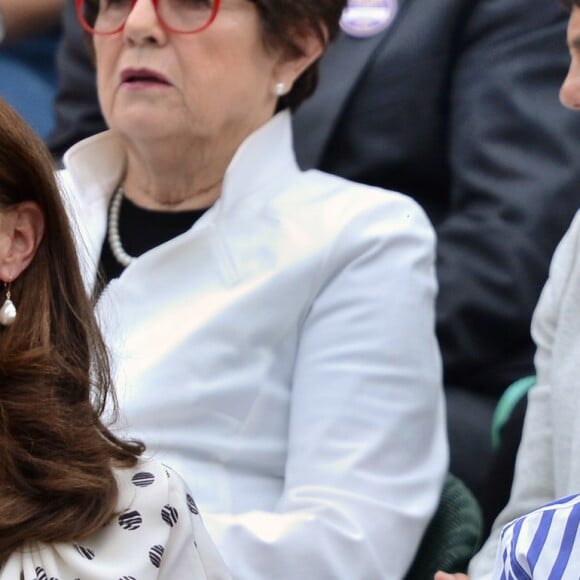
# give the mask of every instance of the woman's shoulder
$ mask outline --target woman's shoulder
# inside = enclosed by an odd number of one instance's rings
[[[165,464],[150,458],[140,458],[134,466],[130,467],[115,468],[114,473],[119,487],[119,495],[117,503],[117,510],[122,511],[139,503],[146,511],[157,510],[159,505],[163,505],[177,492],[183,492],[184,497],[190,496],[187,486],[181,476]]]
[[[203,579],[207,578],[226,579],[230,577],[203,525],[194,500],[180,476],[169,468],[156,461],[143,458],[132,467],[114,469],[119,491],[117,508],[110,522],[97,532],[78,541],[38,545],[28,545],[25,550],[14,553],[0,572],[0,580],[18,578],[23,573],[26,580],[38,577],[111,579],[109,578],[139,578],[143,580],[153,580],[181,578]],[[33,571],[35,575],[29,577],[27,571]]]
[[[109,543],[112,534],[128,538],[127,532],[137,532],[130,535],[134,541],[140,537],[155,537],[158,541],[151,546],[164,546],[169,539],[169,533],[179,517],[187,515],[183,511],[187,510],[188,501],[191,501],[192,513],[198,513],[193,498],[188,500],[189,493],[185,484],[179,475],[158,461],[141,457],[133,467],[114,468],[114,473],[118,486],[118,495],[115,518],[103,532],[103,538]]]
[[[306,185],[311,185],[313,190],[317,188],[338,199],[343,197],[347,198],[355,196],[361,204],[371,204],[388,205],[397,204],[420,207],[412,198],[405,194],[392,190],[385,189],[381,187],[361,183],[315,169],[305,171],[300,173],[299,184],[302,189]]]
[[[127,530],[133,529],[134,526],[147,525],[151,526],[151,539],[145,545],[149,547],[148,558],[160,571],[160,578],[209,578],[229,580],[230,575],[204,525],[195,501],[186,483],[180,475],[170,467],[152,459],[141,459],[134,467],[117,470],[116,475],[121,492],[119,508],[118,525]]]
[[[142,458],[133,467],[116,469],[115,473],[119,486],[118,516],[110,525],[125,532],[124,536],[129,537],[133,531],[143,530],[142,548],[146,550],[149,563],[159,569],[159,578],[179,578],[183,577],[200,578],[212,577],[226,579],[230,577],[213,543],[209,537],[202,521],[197,505],[186,483],[180,475],[170,467],[154,459]]]
[[[293,200],[296,206],[300,206],[303,210],[316,213],[320,216],[330,216],[329,222],[338,226],[358,220],[364,223],[368,221],[380,224],[382,233],[387,234],[413,227],[432,234],[432,225],[423,209],[414,199],[402,193],[356,182],[317,170],[309,170],[302,173],[287,197]]]
[[[143,522],[156,523],[164,529],[173,528],[179,519],[197,521],[200,517],[197,505],[187,484],[180,474],[167,465],[151,458],[142,458],[132,467],[116,468],[114,472],[118,483],[119,495],[117,503],[118,523],[123,528],[123,522],[129,520],[136,514]]]

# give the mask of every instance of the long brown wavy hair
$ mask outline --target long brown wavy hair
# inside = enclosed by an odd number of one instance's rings
[[[0,565],[17,549],[27,542],[60,542],[80,539],[103,527],[114,514],[118,492],[112,466],[133,466],[144,449],[142,443],[119,440],[101,421],[106,403],[115,417],[117,407],[112,387],[108,355],[82,280],[70,225],[61,201],[51,159],[42,142],[6,103],[0,100],[0,211],[25,201],[36,202],[44,215],[45,231],[33,261],[11,287],[12,298],[19,313],[10,327],[0,327]]]

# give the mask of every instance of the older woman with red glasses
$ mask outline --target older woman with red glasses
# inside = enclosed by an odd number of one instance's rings
[[[113,354],[124,428],[184,475],[204,515],[206,526],[236,579],[384,579],[404,576],[438,500],[448,462],[439,353],[434,331],[434,234],[422,210],[407,197],[314,171],[300,172],[294,159],[289,115],[316,87],[316,61],[336,32],[345,0],[77,0],[79,22],[93,38],[100,103],[110,130],[75,145],[65,156],[62,180],[73,212],[79,217],[81,246],[88,248],[86,281],[98,298],[97,313]]]

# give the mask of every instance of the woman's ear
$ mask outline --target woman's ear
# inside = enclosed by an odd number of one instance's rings
[[[318,36],[312,29],[306,34],[302,35],[295,40],[302,54],[293,54],[283,53],[281,57],[275,72],[276,76],[275,82],[284,85],[285,93],[290,92],[295,81],[308,67],[322,55],[326,45],[325,41]]]
[[[23,202],[2,210],[2,215],[0,221],[0,280],[7,282],[15,280],[26,269],[33,259],[44,234],[44,216],[39,206],[33,202]]]

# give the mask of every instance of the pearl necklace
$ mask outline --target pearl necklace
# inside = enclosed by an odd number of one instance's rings
[[[122,185],[120,185],[115,192],[111,201],[109,214],[108,241],[113,255],[118,262],[120,264],[125,267],[129,266],[136,258],[127,254],[122,245],[119,232],[120,209],[124,193]]]

